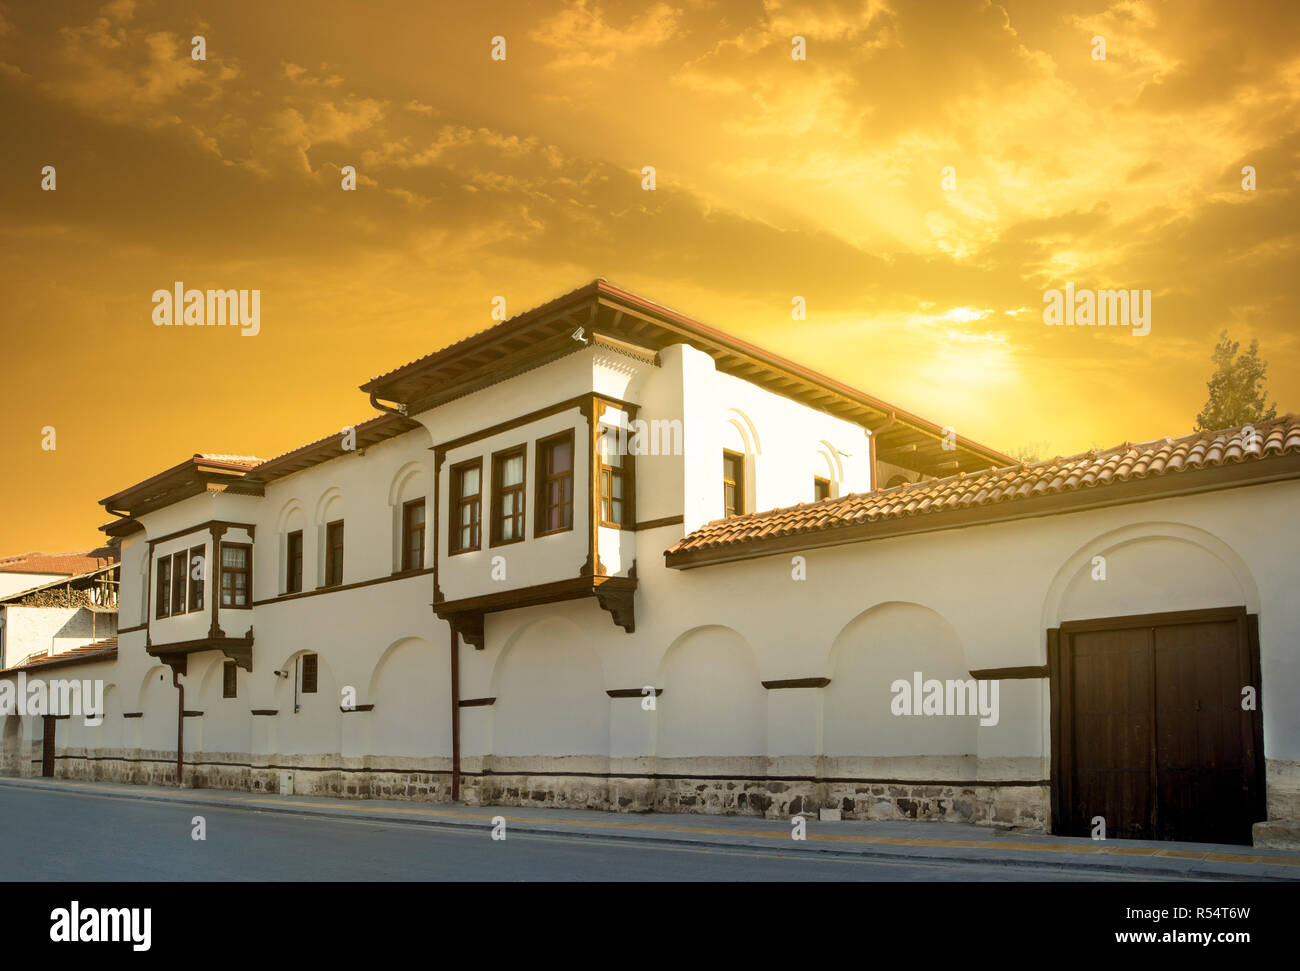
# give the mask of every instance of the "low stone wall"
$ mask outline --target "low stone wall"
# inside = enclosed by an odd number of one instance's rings
[[[934,820],[1047,833],[1050,826],[1050,787],[1041,780],[1022,781],[1033,765],[979,763],[972,759],[843,759],[817,758],[609,759],[601,757],[465,758],[461,781],[461,799],[469,805],[567,808],[625,812],[678,812],[782,818],[837,808],[846,820]],[[255,758],[242,753],[197,753],[185,759],[186,784],[191,787],[277,793],[282,769],[294,771],[294,793],[344,798],[449,802],[451,798],[451,759],[411,759],[386,757],[282,756]],[[57,754],[56,775],[63,778],[155,785],[174,785],[174,752],[63,749]],[[1300,762],[1268,760],[1268,822],[1256,824],[1256,846],[1296,848],[1300,840]],[[871,773],[903,768],[938,775],[1021,772],[1021,779],[910,779],[870,778]],[[39,742],[10,757],[6,774],[39,776]]]
[[[691,759],[504,758],[488,757],[465,760],[462,779],[462,797],[468,804],[600,809],[618,812],[679,812],[785,818],[798,814],[817,814],[820,809],[839,809],[844,819],[947,821],[1046,832],[1050,825],[1050,787],[1040,781],[988,779],[959,782],[896,781],[842,776],[834,770],[861,768],[864,760],[735,758]],[[977,760],[911,760],[911,768],[972,772]]]
[[[183,762],[186,787],[253,792],[279,793],[281,771],[292,771],[294,794],[340,798],[408,800],[442,802],[451,801],[451,759],[406,759],[382,757],[346,758],[332,755],[312,756],[279,756],[257,759],[242,753],[199,753],[187,754]],[[82,780],[170,786],[175,784],[175,751],[64,749],[56,754],[56,777]]]

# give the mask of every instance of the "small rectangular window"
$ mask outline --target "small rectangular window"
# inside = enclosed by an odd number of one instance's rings
[[[525,446],[520,446],[494,454],[492,458],[493,478],[492,510],[493,545],[500,545],[524,540],[525,504]]]
[[[572,529],[573,518],[574,434],[571,429],[563,433],[537,442],[537,511],[534,532],[535,536]]]
[[[424,561],[425,529],[425,501],[424,497],[404,503],[402,514],[402,534],[403,538],[402,559],[402,570],[422,569]]]
[[[251,547],[243,544],[230,544],[222,543],[220,547],[221,555],[221,606],[229,608],[245,608],[250,606],[251,590]]]
[[[155,558],[156,584],[156,618],[164,618],[170,616],[171,594],[171,557]]]
[[[830,483],[829,479],[821,477],[814,477],[814,501],[820,501],[831,497]]]
[[[187,567],[189,572],[188,583],[188,608],[190,612],[202,611],[204,607],[204,602],[206,567],[205,546],[199,546],[189,549]]]
[[[289,533],[287,539],[286,578],[286,592],[293,593],[302,591],[303,575],[303,533],[300,529]]]
[[[235,662],[230,660],[225,660],[223,668],[223,698],[235,698],[237,695],[237,666]]]
[[[302,658],[302,678],[301,689],[302,693],[316,693],[318,681],[318,656],[314,654],[305,654]]]
[[[172,580],[171,585],[172,600],[171,611],[172,615],[184,614],[186,610],[187,580],[187,572],[186,565],[188,557],[188,551],[182,551],[175,554],[171,557]]]
[[[744,456],[724,449],[723,456],[724,516],[728,517],[745,514]]]
[[[451,487],[449,546],[451,554],[480,549],[481,539],[482,459],[477,459],[451,467]]]
[[[344,520],[337,520],[326,525],[325,576],[324,586],[332,586],[341,585],[343,581],[344,553],[345,541]]]
[[[617,428],[601,428],[598,440],[598,448],[600,467],[600,478],[601,524],[608,526],[621,526],[626,524],[625,515],[627,503],[624,457],[621,453]]]

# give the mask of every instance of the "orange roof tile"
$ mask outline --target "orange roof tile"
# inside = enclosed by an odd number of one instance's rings
[[[6,673],[79,661],[107,660],[116,657],[118,648],[117,637],[113,636],[105,639],[55,654],[42,652],[27,656],[17,664],[4,669],[0,673]]]
[[[1258,462],[1300,452],[1300,415],[1293,414],[1253,425],[1258,437],[1255,447],[1248,451],[1244,426],[1216,432],[1198,432],[1175,439],[1166,438],[1140,444],[1127,443],[1102,451],[1094,450],[1069,457],[902,485],[877,492],[856,494],[710,522],[677,541],[665,554],[670,566],[682,564],[687,553],[724,550],[740,554],[746,546],[768,538],[807,536],[807,546],[820,545],[823,539],[833,543],[836,531],[878,522],[924,516],[946,511],[1020,502],[1028,499],[1094,489],[1104,490],[1130,481],[1176,475],[1184,472]]]
[[[0,573],[19,573],[65,575],[78,575],[90,572],[112,561],[106,557],[93,557],[89,555],[90,551],[59,553],[36,552],[0,558]]]

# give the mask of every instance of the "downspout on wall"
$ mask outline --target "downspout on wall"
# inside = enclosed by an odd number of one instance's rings
[[[183,787],[183,730],[185,710],[184,699],[184,686],[179,681],[179,672],[173,667],[173,684],[178,690],[177,729],[177,746],[176,783],[178,787]]]
[[[452,727],[452,802],[459,802],[460,774],[459,687],[459,637],[457,631],[449,625],[450,631],[451,663],[451,699]]]

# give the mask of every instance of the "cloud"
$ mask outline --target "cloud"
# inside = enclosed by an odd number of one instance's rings
[[[679,32],[682,12],[666,3],[655,3],[639,15],[631,18],[620,28],[607,23],[602,7],[589,4],[588,0],[568,0],[560,11],[544,20],[529,33],[529,37],[557,52],[548,65],[556,69],[573,69],[587,67],[612,68],[620,57],[661,46]]]

